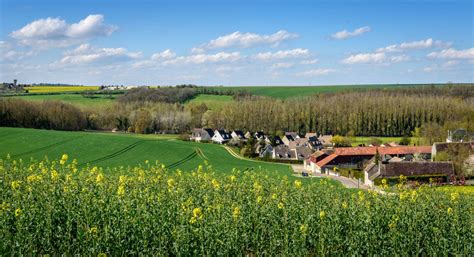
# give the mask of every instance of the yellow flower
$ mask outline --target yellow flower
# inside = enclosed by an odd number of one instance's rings
[[[28,176],[27,179],[28,183],[32,183],[36,182],[41,181],[42,177],[39,175],[33,175],[35,174]]]
[[[239,218],[240,214],[240,207],[235,207],[233,210],[232,214],[235,221],[236,220]]]
[[[52,170],[51,173],[51,178],[53,182],[56,182],[58,179],[59,175],[57,171],[56,170]]]
[[[193,224],[198,220],[194,217],[193,216],[190,220],[190,223]]]
[[[11,184],[12,189],[15,190],[19,189],[20,185],[21,185],[21,181],[15,180],[17,181],[12,181]]]
[[[99,253],[97,257],[106,257],[107,256],[106,253]]]
[[[308,228],[307,225],[303,224],[300,226],[300,232],[302,235],[306,235],[307,233]]]
[[[392,222],[389,224],[389,228],[392,230],[396,227],[396,223]]]
[[[99,173],[96,178],[96,183],[98,184],[102,182],[103,182],[104,178],[105,177],[101,174],[103,173]]]
[[[194,208],[193,211],[193,217],[198,218],[200,218],[198,219],[202,218],[202,212],[201,208],[197,207],[199,208]]]
[[[89,230],[89,233],[92,234],[97,234],[98,230],[97,227],[93,226],[95,227],[91,227]]]
[[[10,208],[10,204],[9,204],[6,202],[2,202],[1,207],[2,211],[5,211],[9,209]]]
[[[15,217],[18,217],[22,214],[22,210],[19,208],[18,207],[15,211]]]
[[[68,155],[67,154],[63,154],[60,161],[60,164],[63,165],[66,163],[68,159]]]
[[[236,180],[236,176],[232,175],[229,177],[232,182],[234,182]]]
[[[452,214],[453,210],[450,206],[447,210],[448,215],[449,214]]]
[[[281,209],[285,208],[284,207],[284,204],[281,202],[278,203],[278,208]]]
[[[149,160],[145,160],[145,164],[149,164]]]
[[[325,218],[326,216],[326,215],[325,211],[320,211],[319,215],[321,220]]]
[[[296,180],[295,179],[294,184],[297,189],[300,189],[302,186],[302,182],[298,180]]]
[[[256,201],[258,202],[256,203],[261,203],[262,199],[262,196],[258,196]]]
[[[451,201],[456,202],[459,198],[459,193],[455,192],[454,192],[452,193],[451,194]]]
[[[415,202],[417,198],[417,193],[414,189],[414,191],[412,191],[411,198],[412,201]]]
[[[260,192],[262,188],[262,187],[258,182],[254,182],[254,183],[253,187],[256,192]]]
[[[125,187],[124,185],[120,185],[118,188],[117,193],[119,196],[123,196],[125,193]]]
[[[279,198],[278,197],[276,193],[273,193],[271,197],[271,198],[275,200],[275,199]]]
[[[169,179],[168,179],[167,183],[169,188],[173,188],[175,184],[175,180],[171,178]]]
[[[342,204],[342,208],[346,209],[348,206],[347,202],[344,201]]]
[[[215,188],[213,189],[219,189],[220,187],[220,185],[216,179],[212,179],[211,184],[212,182],[212,186]]]
[[[119,176],[119,184],[124,184],[126,182],[127,178],[128,177],[124,175],[120,175],[122,176]]]

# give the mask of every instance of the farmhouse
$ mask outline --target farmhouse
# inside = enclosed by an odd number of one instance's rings
[[[212,137],[213,139],[214,134],[213,130],[208,128],[194,128],[192,131],[192,133],[190,139],[191,140],[198,142],[205,141],[211,141]]]
[[[362,169],[365,163],[375,156],[377,153],[382,156],[399,157],[406,159],[412,159],[416,156],[425,159],[429,158],[431,155],[431,146],[421,146],[417,147],[413,146],[399,146],[397,147],[354,147],[336,148],[332,150],[327,150],[322,153],[317,152],[305,160],[305,169],[306,169],[314,173],[323,173],[330,174],[334,168]]]
[[[217,142],[215,143],[223,144],[227,142],[231,139],[231,135],[227,132],[224,130],[216,130],[215,129],[214,134],[212,138],[212,141]]]
[[[367,185],[372,186],[377,179],[390,178],[396,178],[402,175],[408,178],[421,176],[426,177],[444,177],[446,178],[454,174],[454,168],[452,162],[433,162],[429,161],[401,162],[384,162],[380,161],[377,165],[374,158],[370,163],[364,170],[364,183]]]
[[[268,144],[276,146],[279,145],[283,144],[283,142],[281,138],[277,135],[267,135],[263,138],[265,138],[265,143]]]
[[[331,147],[333,146],[332,139],[333,138],[332,135],[320,135],[319,134],[318,139],[324,147]]]

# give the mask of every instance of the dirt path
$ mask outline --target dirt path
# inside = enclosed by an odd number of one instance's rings
[[[312,174],[313,177],[317,177],[328,178],[333,179],[340,182],[347,188],[353,188],[368,189],[368,187],[362,183],[358,183],[358,181],[354,179],[349,178],[340,176],[336,176],[321,174],[315,173],[317,174]],[[303,171],[304,171],[304,165],[293,164],[291,165],[294,171],[299,174]]]

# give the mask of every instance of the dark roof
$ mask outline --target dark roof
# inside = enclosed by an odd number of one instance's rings
[[[288,134],[283,137],[285,137],[290,141],[294,141],[295,139],[292,135]]]
[[[266,134],[262,131],[259,131],[255,132],[254,136],[257,138],[260,138],[264,136]]]
[[[453,166],[451,162],[390,162],[381,164],[380,177],[397,177],[401,175],[408,176],[433,175],[449,175],[454,174]]]
[[[203,130],[204,130],[208,133],[210,137],[213,137],[214,133],[212,129],[208,128],[204,128]]]
[[[224,138],[222,139],[230,139],[230,134],[224,130],[217,130],[219,134]]]
[[[291,150],[285,145],[279,145],[273,148],[273,149],[277,158],[283,158],[290,159],[288,158],[294,159],[296,158],[295,153],[296,152]]]
[[[240,130],[234,130],[233,132],[240,138],[242,139],[245,138],[244,133]]]
[[[448,149],[448,147],[459,148],[466,148],[466,150],[470,151],[474,151],[474,142],[464,142],[462,143],[458,142],[454,142],[452,143],[435,143],[434,146],[436,150],[436,152],[447,151]]]

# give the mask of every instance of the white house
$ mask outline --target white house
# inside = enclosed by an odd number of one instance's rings
[[[231,139],[231,135],[227,132],[224,130],[216,130],[215,129],[214,134],[212,138],[212,141],[217,142],[215,143],[223,144],[227,142]]]
[[[197,142],[206,141],[211,141],[214,135],[214,131],[213,133],[212,129],[206,128],[194,128],[191,135],[190,140],[193,140]]]

